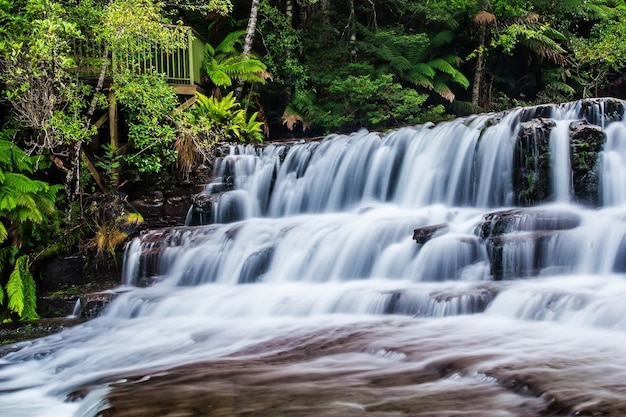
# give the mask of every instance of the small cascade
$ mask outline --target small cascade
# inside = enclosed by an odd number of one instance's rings
[[[554,200],[559,203],[568,203],[571,197],[572,183],[572,177],[570,161],[570,144],[569,137],[570,121],[566,120],[557,121],[555,126],[550,133],[550,148],[552,164],[552,188],[554,196]]]
[[[330,135],[322,140],[254,146],[234,145],[216,163],[215,178],[195,200],[186,225],[149,231],[132,241],[126,249],[123,288],[100,317],[48,338],[22,344],[0,359],[0,414],[15,417],[46,416],[202,415],[301,415],[450,415],[501,416],[624,415],[626,363],[626,213],[626,126],[623,101],[599,99],[474,116],[380,133],[362,130],[349,135]]]

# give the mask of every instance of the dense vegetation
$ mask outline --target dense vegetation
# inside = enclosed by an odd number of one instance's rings
[[[421,0],[207,0],[171,0],[163,3],[153,0],[0,0],[0,318],[31,319],[37,316],[34,305],[34,280],[29,266],[41,257],[82,247],[110,253],[125,238],[120,226],[139,221],[141,217],[127,211],[119,195],[126,183],[141,182],[167,172],[187,174],[208,157],[210,148],[220,141],[252,141],[296,135],[314,135],[363,127],[376,129],[542,102],[558,102],[599,95],[623,95],[626,67],[626,3],[622,0]],[[191,26],[208,41],[203,66],[204,94],[198,94],[193,105],[174,93],[163,74],[141,67],[131,58],[156,45],[165,52],[187,47],[183,25]],[[119,141],[99,138],[97,121],[115,99],[122,124]],[[95,77],[81,78],[80,45],[100,45]]]

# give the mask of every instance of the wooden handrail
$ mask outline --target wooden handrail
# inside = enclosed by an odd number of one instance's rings
[[[166,74],[168,83],[173,84],[187,84],[192,85],[201,83],[201,70],[206,44],[199,34],[189,26],[185,26],[187,37],[187,43],[184,48],[180,48],[169,52],[164,51],[155,43],[149,46],[145,51],[131,56],[127,55],[123,56],[113,54],[108,58],[112,61],[109,70],[113,66],[126,66],[136,68],[140,71],[155,71]],[[79,76],[83,78],[94,78],[98,76],[101,65],[103,46],[95,41],[81,41],[74,45]]]

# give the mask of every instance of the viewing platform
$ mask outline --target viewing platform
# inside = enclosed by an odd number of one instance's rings
[[[141,72],[153,71],[166,74],[168,84],[172,86],[177,94],[187,96],[193,96],[196,91],[201,91],[200,85],[202,79],[201,70],[206,44],[197,33],[190,27],[184,27],[186,39],[186,47],[168,51],[160,48],[158,44],[148,45],[145,50],[132,56],[124,56],[108,53],[108,62],[105,82],[110,85],[112,68],[118,68],[122,67],[135,68]],[[78,43],[74,46],[79,77],[96,81],[100,75],[104,53],[104,46],[96,41],[88,40]]]

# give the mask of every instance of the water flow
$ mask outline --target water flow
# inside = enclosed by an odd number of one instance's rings
[[[109,306],[103,316],[53,336],[23,344],[0,360],[0,416],[42,416],[187,415],[195,410],[214,410],[217,415],[400,415],[424,415],[523,416],[597,414],[618,416],[626,407],[623,382],[626,375],[626,280],[626,223],[623,186],[625,129],[621,120],[606,124],[608,139],[602,160],[604,207],[592,208],[571,204],[569,187],[558,172],[568,165],[563,159],[553,164],[558,201],[535,208],[513,208],[513,158],[520,122],[528,111],[516,110],[501,118],[485,115],[380,134],[363,131],[290,146],[236,147],[218,164],[218,177],[203,196],[206,212],[191,211],[190,218],[212,224],[153,230],[127,246],[123,292]],[[579,103],[554,112],[559,136],[581,111]],[[554,137],[553,157],[566,158],[570,151],[565,139]]]
[[[555,201],[561,203],[566,203],[570,201],[572,186],[572,176],[570,158],[570,142],[569,138],[570,120],[561,120],[556,122],[556,126],[550,131],[550,146],[552,165],[552,189],[555,197]]]

